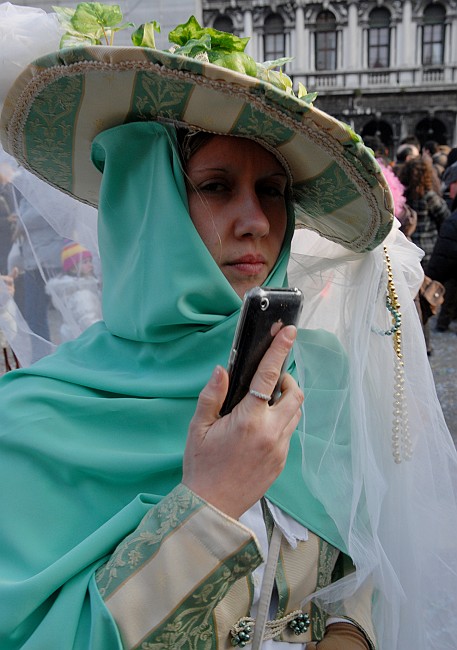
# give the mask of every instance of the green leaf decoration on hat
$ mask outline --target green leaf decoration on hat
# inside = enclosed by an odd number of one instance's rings
[[[134,45],[142,47],[156,48],[155,43],[155,32],[160,33],[161,29],[160,24],[155,21],[152,21],[147,23],[140,25],[131,36],[131,39]]]
[[[89,44],[102,45],[102,39],[108,45],[113,44],[114,33],[123,29],[134,26],[131,22],[120,24],[123,18],[119,5],[107,5],[96,2],[84,2],[78,4],[76,9],[54,6],[53,9],[56,13],[59,20],[66,30],[61,40],[60,47],[66,47],[73,45]]]
[[[250,38],[241,38],[229,33],[211,28],[203,28],[198,22],[195,16],[191,16],[185,24],[179,25],[169,33],[168,37],[171,43],[175,43],[179,46],[184,46],[189,40],[198,40],[204,35],[208,35],[211,40],[211,49],[227,53],[240,52],[244,52],[246,46]]]
[[[169,41],[178,45],[173,50],[174,54],[202,59],[212,63],[253,77],[257,77],[257,65],[253,58],[243,52],[250,38],[241,38],[229,33],[210,28],[201,27],[194,15],[186,23],[178,26],[168,34]]]
[[[168,35],[169,41],[174,44],[170,51],[174,54],[196,59],[229,69],[267,82],[280,89],[287,94],[294,95],[292,80],[281,68],[293,59],[286,57],[258,64],[245,50],[249,37],[242,38],[230,33],[211,28],[202,27],[193,15],[186,22],[177,26]],[[95,45],[112,45],[115,32],[128,27],[136,27],[133,23],[121,23],[123,16],[119,5],[107,5],[96,2],[82,2],[77,5],[76,9],[55,6],[53,8],[66,31],[61,40],[60,48],[90,44]],[[154,20],[139,26],[131,36],[132,43],[136,46],[156,49],[155,32],[160,32],[160,25]],[[308,104],[312,104],[318,93],[308,93],[303,84],[299,83],[297,97]]]

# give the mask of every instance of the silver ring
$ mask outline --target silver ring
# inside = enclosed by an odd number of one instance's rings
[[[250,388],[249,393],[255,397],[265,401],[270,401],[271,399],[271,395],[268,395],[257,391],[253,389],[251,389]]]

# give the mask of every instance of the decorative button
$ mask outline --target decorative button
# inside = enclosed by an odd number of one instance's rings
[[[236,627],[236,631],[232,631],[231,645],[235,647],[244,647],[251,642],[251,636],[252,628],[247,621],[240,620]]]
[[[297,636],[306,632],[310,625],[310,621],[309,616],[305,613],[299,614],[293,619],[289,622],[288,626]]]

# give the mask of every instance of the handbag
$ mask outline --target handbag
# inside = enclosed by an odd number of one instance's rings
[[[420,290],[421,297],[426,300],[433,315],[437,313],[439,307],[443,304],[444,300],[445,288],[443,284],[436,280],[434,280],[427,276],[425,276],[422,284]]]

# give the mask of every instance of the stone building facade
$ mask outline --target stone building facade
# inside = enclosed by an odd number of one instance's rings
[[[251,37],[247,50],[258,62],[287,56],[294,59],[284,67],[295,83],[302,82],[309,91],[318,91],[315,105],[348,123],[361,135],[379,134],[392,153],[403,138],[415,134],[421,143],[431,140],[457,147],[457,0],[297,0],[153,0],[119,0],[125,19],[138,24],[153,19],[161,23],[163,32],[157,37],[157,47],[167,47],[167,34],[170,29],[193,13],[205,25]],[[15,4],[31,4],[50,11],[54,5],[75,6],[79,0],[14,0]],[[128,33],[120,32],[116,37],[117,44],[130,44]],[[109,4],[117,0],[104,0]]]
[[[457,146],[457,0],[343,0],[329,1],[297,0],[288,2],[277,0],[201,0],[201,10],[204,24],[251,38],[247,50],[256,60],[263,61],[285,56],[294,58],[285,68],[296,84],[303,83],[309,91],[318,91],[315,105],[348,123],[362,136],[378,134],[392,152],[405,136],[415,135],[423,145],[428,139],[452,146]]]

